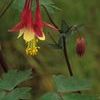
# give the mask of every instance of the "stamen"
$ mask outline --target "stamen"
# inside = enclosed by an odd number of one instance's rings
[[[34,39],[28,42],[27,43],[26,54],[32,56],[33,56],[37,55],[38,51],[40,48],[41,47],[37,46],[38,39],[34,38]]]

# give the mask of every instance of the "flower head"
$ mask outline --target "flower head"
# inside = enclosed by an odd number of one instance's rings
[[[34,40],[34,35],[35,35],[33,27],[33,21],[32,17],[31,4],[31,0],[26,0],[24,8],[22,12],[21,13],[20,18],[20,22],[16,25],[9,31],[14,32],[19,32],[19,34],[18,38],[22,36],[23,35],[24,40],[27,42],[32,40],[33,38]]]
[[[86,46],[84,37],[78,37],[76,41],[76,51],[79,56],[83,56],[85,52],[85,47],[86,49],[85,45]]]
[[[22,11],[20,17],[20,22],[16,25],[9,31],[14,32],[19,32],[18,38],[22,36],[23,36],[23,38],[25,41],[27,45],[26,52],[28,55],[36,55],[38,51],[39,47],[37,45],[37,41],[38,43],[36,36],[36,32],[35,34],[33,23],[32,10],[31,11],[32,0],[26,0],[25,3],[24,9]]]
[[[46,23],[42,21],[42,18],[40,8],[39,0],[36,0],[36,9],[34,17],[34,21],[33,19],[31,5],[32,7],[32,0],[26,0],[25,3],[24,9],[22,11],[20,17],[20,22],[11,29],[10,32],[19,32],[18,38],[22,36],[23,36],[23,38],[25,41],[27,45],[26,52],[28,55],[36,55],[38,51],[39,47],[37,45],[38,39],[41,40],[45,40],[45,36],[43,31],[43,27],[46,26],[47,26],[53,29],[57,29],[51,25]]]

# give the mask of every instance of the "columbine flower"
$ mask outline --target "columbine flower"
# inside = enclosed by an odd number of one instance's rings
[[[25,41],[27,45],[26,52],[28,55],[36,55],[38,51],[39,47],[37,45],[38,39],[41,40],[45,40],[45,36],[43,32],[43,28],[45,24],[46,25],[54,29],[56,28],[51,25],[46,23],[44,24],[42,21],[40,9],[39,0],[36,0],[36,8],[34,21],[33,22],[32,13],[31,7],[32,5],[32,0],[26,0],[24,8],[21,14],[20,21],[20,22],[9,31],[14,32],[19,32],[18,38],[22,36],[23,36],[23,38]]]
[[[79,56],[83,56],[85,52],[85,47],[86,49],[85,45],[86,46],[84,37],[79,37],[78,39],[77,37],[76,44],[76,51]]]
[[[26,42],[27,46],[26,51],[27,54],[32,55],[36,55],[38,51],[39,47],[37,46],[37,42],[38,42],[36,38],[33,26],[32,11],[31,10],[32,0],[26,0],[25,5],[20,17],[20,22],[9,31],[14,32],[19,32],[18,38],[22,36],[23,36],[23,38]]]
[[[36,0],[36,7],[37,5],[34,17],[34,30],[38,39],[43,40],[45,40],[45,36],[43,30],[43,29],[45,26],[50,28],[56,31],[57,31],[59,30],[52,25],[43,21],[42,20],[41,12],[40,9],[40,5],[39,0]]]
[[[19,32],[19,34],[18,38],[22,36],[23,34],[23,37],[26,42],[31,41],[34,37],[32,36],[34,36],[33,32],[34,34],[33,25],[32,13],[31,9],[30,4],[31,6],[31,0],[26,0],[24,8],[21,14],[20,21],[20,22],[9,31],[14,32]]]

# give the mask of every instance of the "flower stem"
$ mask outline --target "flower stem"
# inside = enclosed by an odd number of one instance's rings
[[[63,51],[65,58],[68,69],[70,76],[74,76],[71,66],[68,55],[66,44],[66,37],[65,36],[61,37],[63,38]],[[61,31],[58,27],[54,22],[51,17],[48,11],[44,5],[43,6],[43,7],[45,10],[51,23],[58,29],[59,33],[61,33]],[[77,91],[74,93],[78,93],[81,94],[81,91]],[[74,26],[70,26],[72,27],[69,27],[68,31],[69,33],[70,29]],[[63,99],[62,96],[61,99]],[[53,39],[53,41],[54,41],[54,40]]]
[[[63,50],[65,58],[68,68],[70,75],[71,76],[73,76],[73,74],[70,63],[68,57],[66,45],[66,40],[64,36],[63,39],[63,45],[64,49]],[[43,7],[46,12],[51,23],[58,29],[59,29],[57,25],[55,24],[50,15],[48,11],[44,5],[43,6]],[[59,31],[60,33],[60,30]]]
[[[14,1],[15,0],[11,0],[7,5],[2,11],[0,14],[0,19],[2,17],[11,5]]]
[[[4,60],[1,50],[0,51],[0,64],[2,68],[5,73],[8,72],[7,66]]]
[[[66,62],[66,63],[68,67],[68,69],[70,76],[73,76],[73,74],[70,62],[69,61],[67,50],[66,44],[66,40],[64,36],[63,39],[63,50]]]
[[[42,5],[50,21],[55,27],[55,28],[59,29],[57,25],[55,24],[50,15],[47,9],[44,5]]]

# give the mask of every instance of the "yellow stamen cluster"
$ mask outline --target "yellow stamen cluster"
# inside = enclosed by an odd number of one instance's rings
[[[28,42],[27,43],[26,54],[32,56],[38,55],[37,54],[40,47],[37,46],[37,44],[38,40],[34,38],[34,39]]]

